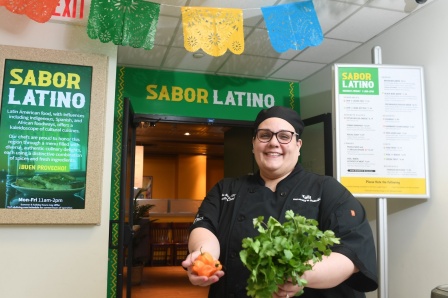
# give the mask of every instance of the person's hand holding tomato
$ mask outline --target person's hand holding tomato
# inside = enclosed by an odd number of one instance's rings
[[[222,270],[222,266],[219,261],[214,258],[210,253],[206,252],[199,251],[195,251],[187,256],[187,258],[182,262],[182,266],[187,269],[190,282],[194,285],[201,286],[208,286],[218,281],[224,274]]]

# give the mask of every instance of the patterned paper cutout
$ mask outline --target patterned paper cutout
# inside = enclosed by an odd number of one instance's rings
[[[112,42],[117,45],[131,46],[137,48],[142,48],[149,50],[153,48],[160,10],[160,4],[149,2],[142,0],[92,0],[87,28],[88,36],[93,39],[99,39],[102,43]]]
[[[241,9],[236,9],[189,7],[181,7],[182,16],[184,43],[185,49],[191,52],[195,52],[202,48],[205,53],[215,57],[223,55],[228,49],[235,54],[241,54],[244,50],[243,14]]]
[[[59,3],[59,0],[0,0],[0,6],[4,6],[10,11],[17,14],[23,14],[35,21],[41,23],[48,22]]]
[[[323,40],[323,34],[313,4],[312,0],[304,0],[304,1],[281,5],[261,8],[266,24],[270,40],[273,47],[277,52],[281,53],[287,51],[288,49],[301,50],[309,46],[318,46]]]

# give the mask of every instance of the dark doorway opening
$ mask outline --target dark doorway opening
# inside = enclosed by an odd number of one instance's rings
[[[177,155],[182,154],[201,155],[205,155],[209,158],[223,158],[225,163],[224,174],[225,177],[232,177],[255,172],[255,163],[252,156],[252,150],[251,139],[253,132],[253,122],[247,121],[237,121],[217,119],[197,118],[177,117],[154,115],[136,115],[134,120],[137,126],[136,137],[136,144],[143,146],[145,155]]]

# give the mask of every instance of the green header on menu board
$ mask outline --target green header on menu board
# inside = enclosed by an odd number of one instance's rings
[[[157,114],[170,116],[195,117],[213,119],[222,119],[252,121],[260,110],[276,105],[291,107],[299,112],[299,83],[293,82],[271,81],[243,78],[177,72],[173,72],[128,68],[123,67],[118,69],[117,76],[117,96],[128,97],[132,104],[134,111],[139,114]]]
[[[378,77],[378,68],[362,68],[342,67],[338,68],[339,90],[339,94],[348,94],[377,95],[379,94]]]
[[[0,208],[58,209],[65,208],[85,208],[84,201],[89,123],[89,113],[91,97],[92,67],[14,60],[6,60],[3,83],[0,122],[0,169],[7,169],[5,183],[0,186]]]

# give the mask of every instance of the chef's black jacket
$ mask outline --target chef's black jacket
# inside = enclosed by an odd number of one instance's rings
[[[253,225],[253,219],[263,215],[266,221],[270,216],[277,218],[282,224],[285,220],[285,211],[292,210],[296,214],[318,221],[320,231],[332,230],[340,240],[340,244],[332,246],[332,251],[340,253],[349,258],[359,270],[343,283],[333,288],[327,289],[319,289],[305,288],[302,297],[324,298],[352,298],[365,297],[364,292],[377,290],[376,252],[372,232],[363,207],[353,195],[333,177],[319,175],[305,171],[298,163],[293,172],[277,184],[275,193],[266,187],[259,173],[237,178],[225,178],[216,184],[206,196],[198,211],[192,229],[199,227],[207,228],[216,235],[220,243],[220,259],[226,274],[216,283],[210,286],[209,297],[213,298],[224,297],[247,297],[246,290],[247,280],[249,276],[249,271],[240,260],[239,253],[242,248],[242,239],[248,237],[255,237],[258,233]]]

